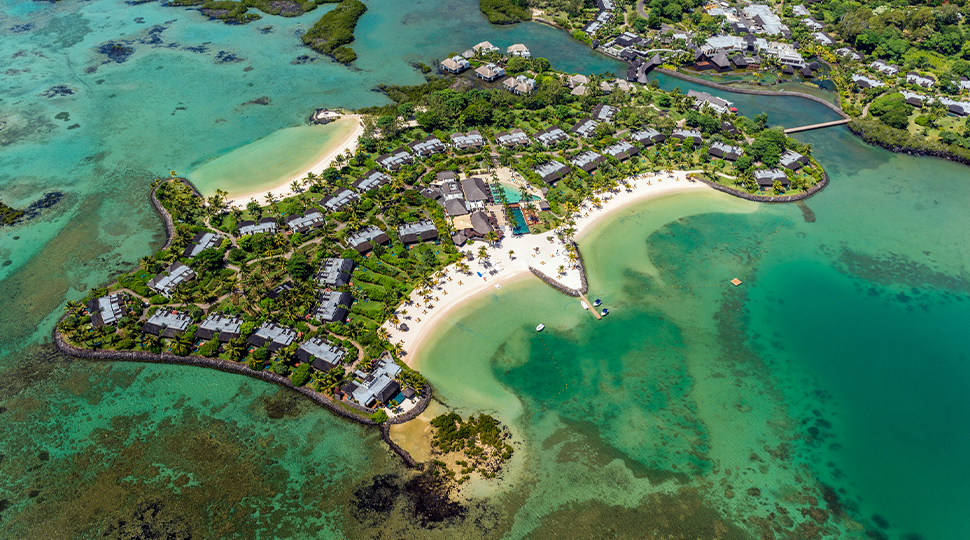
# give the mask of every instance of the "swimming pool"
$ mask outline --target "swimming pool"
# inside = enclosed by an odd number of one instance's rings
[[[526,220],[520,208],[516,206],[510,208],[513,221],[511,224],[513,228],[513,233],[517,235],[523,234],[527,234],[530,232],[526,222]]]

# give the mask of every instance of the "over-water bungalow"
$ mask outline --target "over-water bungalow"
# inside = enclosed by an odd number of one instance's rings
[[[493,63],[489,63],[479,67],[475,71],[476,76],[488,82],[493,82],[501,77],[505,77],[506,73],[504,68]]]
[[[470,63],[462,55],[457,55],[452,57],[448,58],[441,62],[441,67],[450,73],[457,74],[470,68]]]

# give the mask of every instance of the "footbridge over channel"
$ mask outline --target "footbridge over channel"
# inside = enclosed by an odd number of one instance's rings
[[[785,135],[794,133],[824,128],[847,124],[851,120],[847,119],[842,119],[833,121],[785,129],[784,131]]]

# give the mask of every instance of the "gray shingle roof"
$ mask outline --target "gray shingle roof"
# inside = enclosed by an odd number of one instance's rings
[[[159,274],[146,284],[149,288],[167,297],[171,296],[177,286],[183,283],[193,280],[196,276],[195,272],[180,262],[175,262],[167,268],[164,272]]]

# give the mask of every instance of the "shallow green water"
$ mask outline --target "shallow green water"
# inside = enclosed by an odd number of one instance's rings
[[[961,539],[967,526],[968,418],[966,351],[960,332],[968,323],[966,168],[940,161],[899,156],[865,146],[841,128],[805,134],[832,177],[832,185],[808,203],[817,220],[807,224],[798,206],[755,206],[717,194],[679,195],[630,209],[582,241],[594,291],[614,312],[597,324],[577,304],[539,283],[524,281],[467,306],[423,362],[444,403],[467,411],[490,410],[512,424],[521,443],[508,478],[484,489],[495,493],[470,504],[463,519],[417,525],[401,484],[407,475],[371,432],[349,425],[261,383],[208,370],[67,361],[43,346],[65,298],[77,298],[82,288],[100,285],[161,244],[161,228],[145,199],[151,178],[189,170],[284,129],[299,126],[315,106],[366,106],[382,100],[371,88],[381,82],[411,84],[421,80],[407,62],[429,61],[487,39],[502,47],[520,41],[561,69],[598,73],[623,67],[552,29],[534,24],[491,28],[476,12],[473,0],[371,1],[358,31],[356,67],[346,68],[322,59],[305,63],[297,34],[323,11],[298,19],[269,18],[236,28],[203,21],[195,11],[107,1],[46,3],[0,0],[0,56],[7,59],[0,85],[0,193],[5,202],[24,205],[50,189],[66,192],[65,200],[33,223],[0,230],[0,290],[9,307],[0,313],[0,509],[0,537],[121,537],[144,521],[155,533],[191,531],[194,537],[535,537],[610,535],[640,538],[649,530],[677,537],[742,538],[773,525],[800,539],[813,498],[833,494],[845,512],[824,518],[832,537],[862,537],[862,528],[896,538],[913,531],[928,539]],[[829,110],[801,100],[730,95],[742,113],[768,112],[772,124],[793,125],[835,119]],[[135,51],[124,63],[109,62],[96,48],[120,40]],[[376,475],[387,475],[388,487],[369,491]],[[786,525],[774,503],[790,511],[794,523]],[[724,285],[733,276],[746,281],[739,289]],[[59,84],[71,88],[70,96],[48,91]],[[691,85],[661,78],[664,87]],[[550,328],[536,336],[536,319]]]
[[[236,149],[189,171],[188,176],[200,191],[205,195],[213,194],[217,188],[229,192],[232,199],[234,195],[246,194],[275,189],[290,178],[296,178],[330,153],[356,127],[350,122],[339,122],[321,126],[317,125],[299,126],[282,129],[256,141]],[[289,191],[288,187],[283,190],[277,190],[277,196]]]
[[[682,194],[631,208],[580,241],[591,275],[590,298],[600,297],[612,313],[600,323],[583,314],[577,303],[532,282],[467,307],[453,329],[442,331],[422,356],[422,367],[451,406],[492,410],[521,429],[529,453],[521,467],[533,488],[527,507],[562,511],[520,526],[546,538],[566,530],[555,522],[565,515],[595,511],[593,499],[633,510],[624,535],[639,529],[663,531],[647,517],[672,502],[653,499],[656,493],[673,490],[738,525],[745,519],[750,532],[778,526],[792,538],[806,537],[797,527],[807,506],[795,493],[832,497],[826,524],[837,538],[864,538],[866,533],[956,540],[969,524],[964,510],[970,491],[959,479],[970,472],[966,459],[970,441],[961,427],[970,415],[964,330],[970,318],[966,228],[969,222],[961,203],[970,196],[964,168],[947,162],[899,156],[865,146],[843,130],[829,130],[810,139],[833,178],[832,186],[806,203],[816,219],[810,223],[797,205],[758,205],[753,213],[734,213],[749,205],[718,194]],[[788,510],[795,527],[779,523],[777,505]],[[702,536],[706,520],[698,520],[688,530]],[[726,283],[735,276],[745,281],[738,289]],[[534,333],[537,321],[547,324],[547,332]]]

